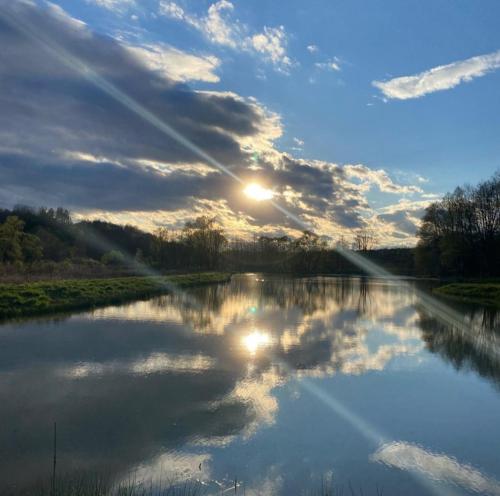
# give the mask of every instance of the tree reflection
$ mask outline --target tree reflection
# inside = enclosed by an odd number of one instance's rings
[[[428,349],[433,353],[437,353],[454,366],[458,370],[462,369],[475,371],[482,377],[489,379],[496,387],[500,388],[500,312],[494,308],[470,306],[465,309],[469,321],[476,332],[464,333],[461,329],[444,324],[428,315],[423,308],[417,307],[422,335]]]

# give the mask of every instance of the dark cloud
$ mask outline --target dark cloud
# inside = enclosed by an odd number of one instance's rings
[[[113,160],[136,158],[174,162],[192,162],[197,159],[187,148],[180,145],[132,112],[75,71],[67,67],[55,56],[7,22],[9,18],[21,19],[57,47],[74,57],[89,67],[215,158],[229,164],[241,162],[244,157],[234,136],[250,136],[257,133],[260,117],[253,106],[234,96],[196,92],[154,73],[143,65],[115,40],[94,34],[55,8],[41,8],[2,1],[0,6],[6,16],[0,16],[0,94],[2,111],[0,115],[0,135],[3,146],[40,151],[73,150],[105,156]]]
[[[70,160],[64,165],[51,162],[40,161],[35,165],[30,157],[15,155],[3,155],[1,159],[0,172],[0,182],[5,186],[4,194],[11,203],[19,201],[18,191],[28,191],[30,204],[37,205],[52,205],[57,202],[74,209],[92,208],[113,211],[128,210],[133,211],[172,210],[188,206],[194,197],[220,198],[223,194],[224,189],[231,180],[217,172],[205,175],[175,171],[163,174],[150,167],[124,167],[108,162],[91,164]]]

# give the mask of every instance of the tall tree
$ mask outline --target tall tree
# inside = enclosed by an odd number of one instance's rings
[[[220,257],[223,249],[227,244],[227,240],[222,229],[217,224],[215,219],[207,216],[202,216],[186,223],[182,235],[182,240],[192,253],[192,264],[201,268],[215,268],[219,265]]]

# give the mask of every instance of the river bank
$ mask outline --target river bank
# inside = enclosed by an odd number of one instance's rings
[[[498,306],[500,307],[500,282],[490,283],[463,283],[451,283],[434,289],[434,293],[458,300]]]
[[[175,288],[183,289],[199,285],[230,281],[230,274],[217,272],[207,272],[190,274],[152,277],[124,277],[100,279],[87,279],[51,281],[15,284],[0,284],[0,319],[50,313],[70,310],[90,308],[128,301],[133,299],[151,296],[168,292]]]

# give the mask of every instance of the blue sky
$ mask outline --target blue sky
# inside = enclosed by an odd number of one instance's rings
[[[264,147],[238,141],[240,148],[270,160],[270,151],[298,162],[289,166],[288,177],[305,164],[316,170],[335,166],[346,172],[352,187],[358,187],[356,221],[340,222],[351,204],[341,204],[334,199],[320,207],[322,193],[311,191],[302,194],[319,198],[301,209],[291,193],[300,191],[292,179],[271,185],[263,172],[265,186],[276,187],[276,197],[322,232],[332,237],[343,235],[342,229],[375,228],[407,226],[384,241],[388,244],[411,244],[425,203],[465,182],[475,183],[492,175],[500,166],[500,29],[500,4],[495,1],[331,1],[323,0],[278,2],[274,1],[114,0],[57,0],[54,5],[36,1],[36,8],[46,16],[56,16],[56,3],[67,18],[80,19],[95,38],[97,32],[122,46],[151,71],[188,86],[195,94],[229,95],[256,107],[268,117],[258,137],[268,141]],[[291,228],[257,207],[228,202],[225,215],[217,205],[214,211],[229,226],[227,216],[249,215],[242,233],[257,228],[271,232]],[[77,204],[73,209],[86,215],[108,215],[115,220],[126,219],[139,223],[141,208],[93,209]],[[332,208],[330,229],[325,224],[325,216],[311,214],[311,208]],[[161,222],[169,224],[167,212],[175,212],[162,208]],[[274,161],[273,172],[284,169]]]
[[[252,32],[260,32],[264,26],[284,26],[287,36],[287,54],[299,64],[284,75],[258,57],[209,42],[200,32],[178,21],[163,17],[150,19],[157,3],[144,1],[117,16],[115,12],[73,0],[58,3],[103,33],[125,30],[134,31],[141,41],[168,43],[183,50],[216,55],[222,61],[218,72],[220,83],[196,86],[232,91],[245,96],[253,96],[283,117],[285,134],[279,142],[283,149],[294,146],[293,136],[305,141],[303,155],[309,158],[346,163],[362,163],[396,172],[400,169],[422,174],[432,180],[437,191],[453,188],[460,181],[479,181],[500,166],[500,70],[466,84],[410,101],[392,101],[385,104],[376,98],[382,94],[371,85],[372,81],[414,74],[442,65],[494,52],[500,48],[500,4],[495,1],[369,1],[287,1],[285,8],[282,2],[260,1],[233,1],[234,9],[228,18],[246,23]],[[176,3],[188,12],[203,16],[213,2],[184,0]],[[318,69],[314,64],[328,61],[340,58],[340,71]],[[313,45],[319,48],[312,54],[306,48]],[[134,12],[139,18],[136,22],[129,19]]]

